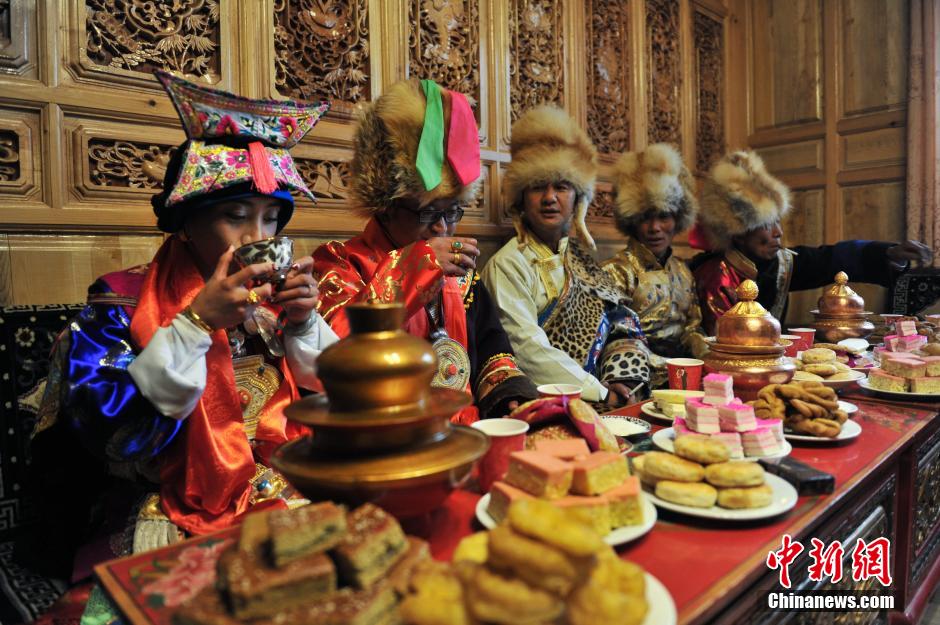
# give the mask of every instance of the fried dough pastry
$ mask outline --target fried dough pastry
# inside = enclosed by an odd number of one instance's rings
[[[773,493],[770,486],[764,484],[756,487],[730,488],[722,488],[718,490],[717,506],[730,509],[744,509],[764,507],[770,505],[773,499]]]
[[[532,587],[522,580],[508,577],[492,571],[483,566],[467,562],[462,562],[457,564],[458,574],[463,582],[466,602],[473,616],[483,621],[505,625],[545,623],[556,618],[564,611],[564,603],[563,599],[543,590]]]
[[[577,557],[583,557],[595,554],[606,545],[593,528],[568,511],[559,508],[547,501],[535,499],[515,501],[509,508],[508,519],[513,529],[520,533],[558,548],[567,554]]]
[[[642,454],[635,457],[631,458],[631,470],[640,480],[644,484],[654,487],[659,480],[656,478],[647,474],[644,470],[646,454]]]
[[[765,477],[764,471],[758,462],[736,461],[707,466],[705,470],[705,478],[708,483],[718,487],[735,487],[758,486],[764,483]]]
[[[410,581],[411,592],[401,602],[399,609],[403,622],[412,625],[470,625],[472,620],[464,608],[464,591],[460,580],[453,569],[448,564],[434,561],[428,561],[417,565]]]
[[[670,453],[653,451],[647,453],[643,466],[644,473],[659,480],[669,480],[683,482],[700,482],[704,477],[704,469],[700,464],[683,459]]]
[[[817,363],[824,363],[831,362],[836,360],[836,354],[833,350],[825,348],[812,348],[803,352],[801,357],[804,365],[806,365]]]
[[[661,499],[682,505],[700,508],[711,508],[717,500],[717,490],[709,484],[702,482],[679,482],[667,480],[662,480],[657,483],[654,494]]]
[[[648,604],[644,596],[636,596],[613,592],[594,581],[590,581],[573,592],[569,598],[567,616],[569,625],[595,625],[609,623],[616,623],[620,625],[638,625],[643,622],[648,610]]]
[[[453,561],[468,561],[480,563],[486,563],[488,556],[489,533],[485,531],[481,531],[464,537],[459,543],[453,555]]]
[[[487,564],[494,569],[502,571],[519,578],[533,586],[554,593],[564,595],[571,591],[576,581],[581,578],[594,561],[594,557],[574,558],[555,548],[517,533],[505,524],[495,528],[490,532]]]
[[[675,455],[688,460],[703,464],[710,464],[724,462],[730,460],[730,453],[727,447],[723,444],[706,436],[686,435],[676,439],[674,443]]]
[[[810,435],[829,438],[837,438],[841,432],[841,423],[831,419],[812,419],[791,423],[790,426],[795,432]]]

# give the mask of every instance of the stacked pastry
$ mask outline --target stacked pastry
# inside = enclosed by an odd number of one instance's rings
[[[793,359],[797,368],[792,381],[850,381],[860,378],[859,374],[851,369],[849,365],[842,361],[835,350],[817,344],[812,348],[804,351],[799,359]],[[842,356],[844,360],[848,361],[848,357]]]
[[[779,421],[757,419],[753,408],[734,397],[732,376],[712,373],[704,378],[705,395],[701,398],[686,398],[686,417],[675,417],[673,426],[676,440],[691,436],[709,438],[724,445],[732,459],[740,459],[746,457],[763,457],[780,453],[784,442],[783,431]]]
[[[630,474],[626,458],[616,453],[601,451],[591,453],[584,439],[553,440],[537,441],[535,449],[511,453],[508,471],[503,481],[496,482],[491,489],[488,512],[498,523],[503,521],[512,503],[519,500],[540,499],[548,500],[557,507],[575,510],[589,519],[597,532],[604,536],[617,527],[643,524],[639,480]]]
[[[180,607],[173,617],[174,625],[219,625],[289,623],[341,623],[379,625],[398,622],[397,601],[415,564],[430,557],[427,544],[419,539],[405,536],[396,520],[380,508],[367,503],[349,513],[342,507],[326,501],[292,510],[278,510],[251,514],[245,517],[237,543],[222,554],[217,563],[217,582]]]
[[[675,454],[663,452],[649,452],[633,459],[634,470],[642,482],[652,488],[658,498],[677,504],[699,508],[709,508],[715,505],[731,509],[759,508],[771,504],[773,496],[771,488],[765,484],[764,469],[757,462],[729,461],[728,449],[717,441],[703,437],[688,436],[676,440]]]
[[[917,333],[915,322],[911,320],[902,320],[895,323],[895,334],[885,336],[885,346],[876,350],[880,356],[880,367],[869,370],[869,385],[874,388],[888,391],[927,394],[940,394],[940,355],[934,355],[933,350],[929,350],[926,337]]]
[[[837,438],[849,416],[840,409],[835,391],[816,381],[802,381],[785,384],[773,384],[766,386],[759,391],[757,400],[750,402],[758,416],[781,423],[796,433],[829,438]]]
[[[567,623],[571,625],[594,625],[605,623],[636,625],[642,622],[648,610],[645,573],[639,566],[619,558],[594,529],[575,513],[559,508],[544,500],[530,498],[512,503],[507,512],[505,522],[490,532],[482,532],[464,538],[456,550],[453,563],[430,562],[419,565],[411,578],[410,591],[401,604],[402,620],[409,625],[468,625],[481,622],[508,625],[524,623]]]

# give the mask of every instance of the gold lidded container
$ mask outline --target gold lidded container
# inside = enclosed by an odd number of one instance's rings
[[[795,365],[783,355],[787,345],[780,340],[780,323],[757,301],[758,289],[756,283],[746,279],[737,288],[738,303],[719,318],[716,338],[709,342],[709,352],[704,359],[706,371],[731,375],[734,381],[735,394],[745,401],[755,399],[758,391],[768,384],[790,382],[795,371]]]
[[[402,304],[356,304],[345,307],[352,333],[323,351],[317,361],[318,373],[327,393],[295,401],[284,412],[289,419],[311,427],[314,435],[285,443],[272,456],[272,464],[296,488],[313,502],[327,499],[355,505],[370,501],[400,518],[422,514],[436,508],[450,492],[468,478],[474,464],[489,447],[488,437],[477,429],[452,425],[449,418],[472,401],[464,391],[429,386],[438,365],[430,344],[401,330],[405,312]]]
[[[834,278],[834,283],[825,289],[818,301],[818,309],[810,311],[816,321],[811,325],[817,329],[816,336],[823,342],[836,343],[847,338],[867,338],[876,328],[867,318],[873,313],[864,310],[866,302],[848,284],[848,275],[840,270]]]

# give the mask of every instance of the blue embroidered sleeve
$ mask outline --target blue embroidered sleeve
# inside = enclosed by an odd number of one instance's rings
[[[77,433],[92,452],[116,461],[143,460],[154,457],[169,444],[182,426],[182,422],[163,415],[141,394],[126,368],[135,356],[130,343],[130,321],[124,307],[117,305],[88,305],[70,324],[65,373],[66,387],[62,416]]]

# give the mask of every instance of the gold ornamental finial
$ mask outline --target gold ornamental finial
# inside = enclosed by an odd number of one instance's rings
[[[836,284],[842,286],[848,283],[848,276],[845,272],[841,271],[836,274],[834,279]]]
[[[736,292],[739,301],[753,301],[757,299],[759,293],[757,285],[753,280],[748,279],[744,281],[737,287]]]

